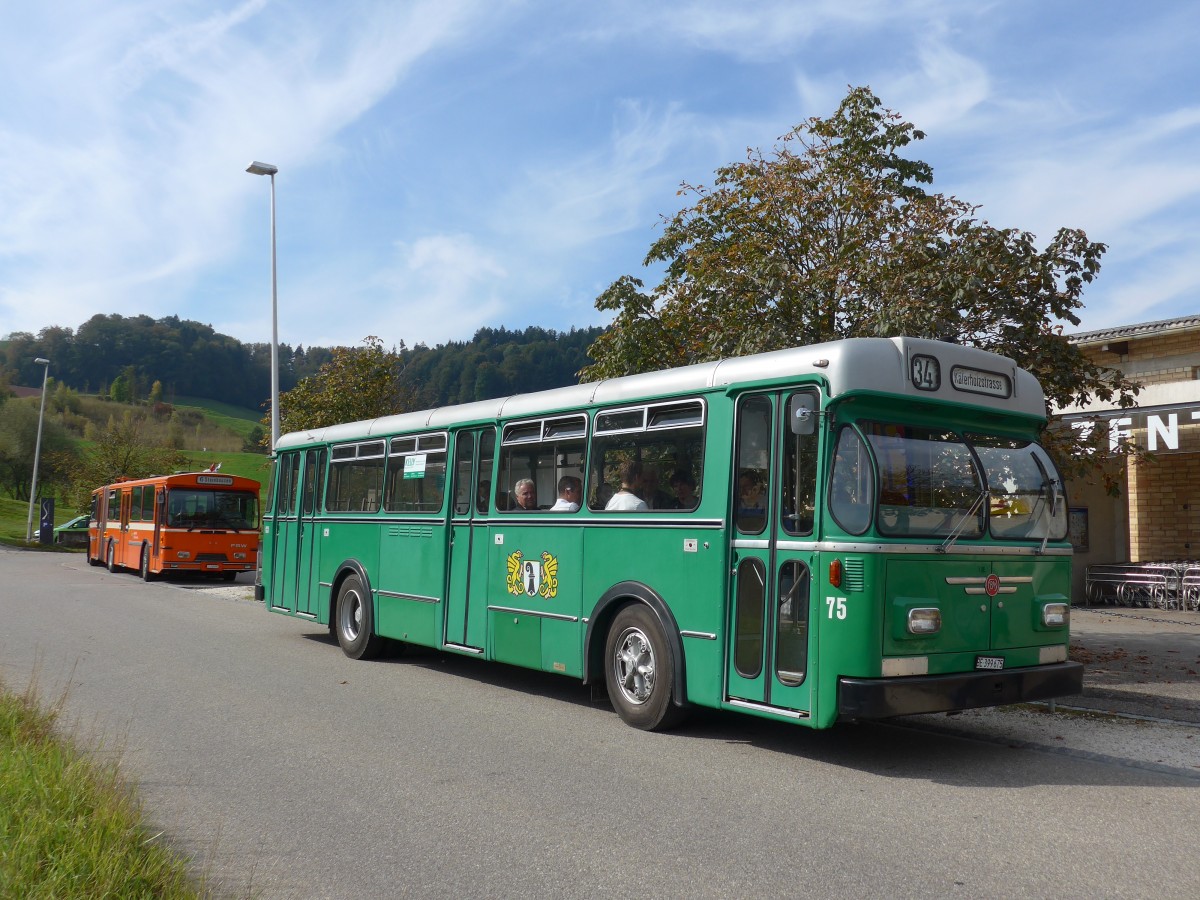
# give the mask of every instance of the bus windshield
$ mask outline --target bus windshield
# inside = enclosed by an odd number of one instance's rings
[[[976,433],[961,435],[951,431],[894,423],[864,422],[859,425],[875,458],[878,475],[876,526],[880,534],[892,536],[920,536],[970,539],[982,537],[986,526],[993,538],[1002,540],[1063,539],[1067,528],[1067,510],[1061,491],[1061,479],[1044,449],[1034,442]],[[852,429],[845,429],[839,441],[839,458],[850,453],[855,436]],[[835,491],[832,500],[836,517],[839,493]]]
[[[230,491],[190,488],[174,488],[168,492],[166,526],[172,527],[229,529],[236,531],[256,529],[258,524],[258,497],[250,492]]]
[[[980,537],[984,529],[983,481],[972,453],[961,437],[952,432],[915,426],[868,422],[863,427],[877,462],[879,474],[879,500],[877,526],[881,534],[891,535]]]
[[[986,435],[971,434],[966,437],[984,466],[989,491],[990,525],[992,536],[999,539],[1061,539],[1066,535],[1068,518],[1059,474],[1043,448],[1034,442]]]

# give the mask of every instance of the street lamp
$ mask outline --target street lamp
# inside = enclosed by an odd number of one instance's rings
[[[49,359],[39,358],[34,359],[35,363],[44,366],[43,381],[34,459],[28,512],[26,541],[32,541],[32,527],[37,485],[40,452],[48,376]]]
[[[270,164],[254,161],[246,170],[250,174],[271,176],[271,251],[272,307],[271,374],[271,450],[273,454],[279,438],[279,377],[278,354],[276,237],[275,190],[275,177],[279,168]]]

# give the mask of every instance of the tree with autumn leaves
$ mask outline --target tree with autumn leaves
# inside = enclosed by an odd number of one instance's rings
[[[402,343],[399,349],[386,350],[380,337],[367,336],[359,348],[339,347],[333,349],[330,361],[322,365],[316,375],[304,379],[280,397],[280,433],[319,428],[339,423],[369,419],[411,410],[413,403],[413,391],[400,379],[403,370]]]
[[[831,118],[811,118],[782,137],[769,155],[750,150],[745,160],[718,169],[712,187],[683,183],[679,193],[693,202],[665,221],[663,235],[651,245],[643,264],[666,267],[660,282],[648,291],[640,279],[626,275],[614,282],[595,303],[616,318],[588,352],[594,362],[580,373],[588,381],[851,337],[915,336],[953,341],[1006,355],[1039,377],[1051,408],[1099,400],[1124,408],[1133,405],[1136,386],[1114,371],[1095,366],[1061,334],[1062,323],[1078,324],[1083,290],[1098,274],[1105,247],[1077,229],[1063,228],[1039,251],[1030,232],[997,228],[978,218],[979,206],[929,190],[934,175],[929,164],[904,157],[900,152],[925,135],[883,104],[867,87],[851,88]],[[1070,477],[1094,472],[1108,448],[1105,434],[1053,429],[1045,439]]]

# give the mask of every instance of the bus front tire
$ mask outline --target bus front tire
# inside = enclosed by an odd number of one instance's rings
[[[150,582],[156,580],[156,574],[150,569],[150,550],[149,546],[144,546],[141,554],[140,573],[141,579],[145,582]]]
[[[354,659],[370,659],[379,655],[386,641],[374,633],[373,610],[371,598],[367,595],[361,580],[358,575],[350,575],[343,581],[338,594],[336,608],[336,636],[345,655]]]
[[[110,542],[107,548],[107,570],[111,573],[116,573],[118,568],[115,561],[115,550],[114,545]]]
[[[629,725],[644,730],[666,730],[682,720],[686,711],[672,702],[674,674],[670,648],[658,619],[649,608],[636,604],[625,607],[617,614],[608,633],[605,654],[605,677],[609,699],[619,716]]]

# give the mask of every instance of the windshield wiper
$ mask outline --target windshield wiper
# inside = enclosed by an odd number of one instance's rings
[[[965,527],[967,522],[974,516],[988,495],[988,490],[983,487],[971,505],[961,517],[955,521],[954,526],[944,542],[937,548],[937,552],[944,553],[951,548]]]
[[[1046,548],[1053,523],[1057,515],[1057,509],[1060,496],[1061,484],[1057,479],[1047,478],[1046,480],[1050,489],[1050,497],[1049,520],[1046,525],[1045,533],[1038,551],[1039,555],[1044,553]]]

